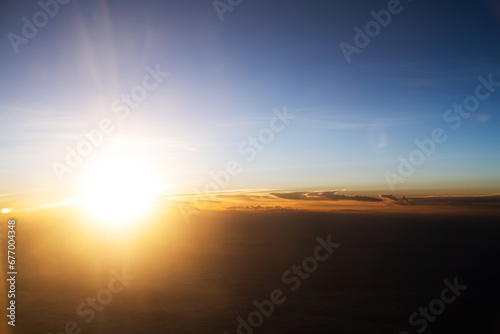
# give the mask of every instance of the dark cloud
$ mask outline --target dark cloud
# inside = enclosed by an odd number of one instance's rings
[[[409,205],[415,205],[415,203],[413,200],[409,199],[408,199],[404,196],[398,197],[393,195],[381,194],[379,197],[386,200],[387,202],[387,199],[390,203],[390,204]]]
[[[433,196],[425,197],[411,198],[411,200],[417,204],[422,205],[477,205],[500,206],[500,195],[487,195],[485,196],[463,196],[459,197],[445,196]]]
[[[338,201],[345,200],[365,202],[382,202],[384,199],[374,197],[355,195],[339,194],[338,191],[329,191],[325,192],[295,192],[273,193],[269,193],[276,197],[284,199],[297,200],[302,200],[325,201]]]

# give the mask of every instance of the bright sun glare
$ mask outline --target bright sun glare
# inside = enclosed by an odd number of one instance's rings
[[[114,159],[103,164],[94,167],[88,174],[88,178],[84,181],[83,192],[83,203],[91,215],[107,225],[114,226],[122,226],[131,222],[143,214],[146,213],[153,203],[154,191],[154,183],[152,171],[144,165],[131,159]]]

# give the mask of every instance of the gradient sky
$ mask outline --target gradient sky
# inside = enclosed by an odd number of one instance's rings
[[[499,125],[500,90],[493,95],[455,131],[442,118],[444,111],[474,92],[478,76],[492,74],[500,82],[500,7],[493,1],[442,1],[418,0],[402,2],[404,10],[348,64],[339,47],[340,42],[353,43],[355,25],[362,27],[371,19],[370,11],[385,9],[388,1],[244,1],[220,21],[211,1],[84,1],[72,0],[60,9],[28,44],[21,44],[16,55],[7,37],[8,32],[20,34],[23,16],[30,18],[41,8],[34,0],[1,4],[0,121],[0,194],[5,202],[25,195],[32,198],[71,194],[88,166],[105,156],[127,154],[154,165],[160,176],[158,182],[166,192],[191,192],[209,181],[208,172],[222,170],[228,160],[242,161],[243,172],[233,178],[227,189],[336,189],[389,191],[383,172],[397,170],[399,155],[408,156],[415,147],[414,140],[428,138],[433,128],[440,127],[450,136],[405,183],[397,186],[397,192],[487,193],[498,192],[500,185]],[[96,128],[103,117],[113,118],[117,127],[67,179],[59,182],[50,164],[54,161],[64,161],[66,145],[75,146],[83,137],[83,131]],[[284,108],[297,116],[252,162],[247,163],[237,151],[237,145],[267,126],[275,108]],[[142,82],[147,66],[157,67],[171,75],[122,121],[110,111],[110,103]]]

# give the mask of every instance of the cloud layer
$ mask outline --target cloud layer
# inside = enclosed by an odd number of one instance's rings
[[[208,204],[207,209],[226,210],[270,211],[283,210],[332,211],[395,211],[399,212],[404,211],[420,212],[446,210],[461,210],[468,211],[489,210],[500,210],[500,195],[470,196],[427,196],[415,197],[397,196],[390,194],[367,195],[363,194],[348,194],[343,190],[332,190],[330,191],[299,191],[287,192],[221,193],[208,195],[200,201]],[[200,202],[199,194],[196,201]]]

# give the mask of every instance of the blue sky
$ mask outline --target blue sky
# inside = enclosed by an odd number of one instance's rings
[[[31,18],[40,8],[36,1],[2,4],[0,82],[0,164],[1,194],[73,188],[87,164],[118,151],[125,151],[157,166],[168,191],[187,192],[204,184],[210,171],[223,169],[229,159],[243,160],[236,150],[237,145],[267,126],[275,108],[286,108],[297,117],[250,163],[244,164],[242,174],[232,180],[228,189],[341,189],[389,191],[383,173],[397,168],[399,155],[407,156],[415,147],[414,140],[427,138],[435,127],[442,127],[450,137],[398,188],[398,192],[495,192],[500,186],[498,147],[500,143],[498,108],[500,103],[500,91],[481,103],[481,107],[454,132],[442,118],[444,111],[474,92],[478,76],[492,74],[500,82],[500,7],[492,1],[442,1],[437,4],[428,0],[402,1],[403,9],[348,65],[339,47],[342,41],[353,44],[355,26],[362,26],[372,19],[369,11],[387,9],[387,1],[244,1],[220,21],[211,1],[72,1],[59,7],[59,11],[16,55],[7,36],[10,31],[20,35],[23,16]],[[61,184],[55,175],[50,162],[64,160],[66,145],[76,145],[82,138],[82,132],[94,128],[103,117],[115,117],[110,111],[111,102],[142,82],[147,66],[158,66],[170,76],[125,119],[116,121],[116,130]]]

